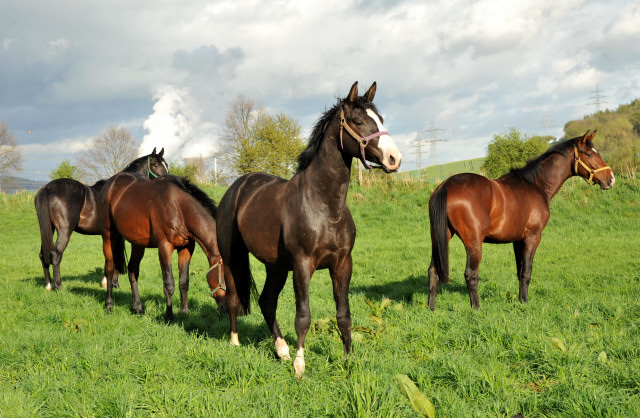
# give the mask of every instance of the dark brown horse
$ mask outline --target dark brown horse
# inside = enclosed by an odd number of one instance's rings
[[[69,242],[72,232],[76,232],[86,235],[98,235],[102,233],[102,228],[97,221],[96,202],[96,197],[104,184],[105,180],[100,180],[92,186],[87,186],[76,180],[64,178],[51,181],[40,189],[36,194],[34,201],[41,234],[41,249],[39,254],[44,273],[47,291],[52,289],[49,266],[53,264],[54,286],[55,290],[60,289],[61,285],[60,265],[63,253]],[[123,172],[133,172],[153,178],[168,173],[167,164],[163,158],[164,148],[157,154],[155,147],[151,154],[136,159],[124,168]],[[53,246],[53,231],[57,231],[56,242]]]
[[[346,202],[353,157],[358,158],[369,168],[367,160],[379,165],[386,172],[396,171],[400,166],[401,154],[382,124],[382,119],[373,103],[376,87],[375,82],[363,96],[358,97],[357,83],[354,83],[347,97],[323,114],[314,127],[307,147],[298,158],[298,171],[289,181],[264,173],[252,173],[242,176],[231,185],[219,203],[217,220],[218,242],[225,265],[225,277],[229,286],[227,300],[229,307],[232,345],[239,345],[236,317],[249,309],[250,290],[255,287],[249,266],[249,252],[266,265],[267,278],[258,303],[274,340],[278,357],[289,360],[289,349],[280,331],[276,318],[278,297],[285,283],[289,271],[293,271],[293,283],[296,301],[295,327],[298,339],[294,368],[298,377],[304,372],[304,341],[310,325],[309,296],[309,283],[314,270],[329,269],[337,311],[337,319],[346,355],[351,349],[351,320],[348,298],[348,292],[352,271],[351,253],[355,239],[356,229]]]
[[[436,293],[439,282],[449,283],[448,244],[453,235],[458,235],[465,246],[467,257],[465,276],[472,308],[479,309],[478,289],[478,270],[482,253],[482,243],[513,243],[519,282],[519,300],[526,303],[528,299],[528,288],[531,277],[533,258],[541,239],[541,234],[550,216],[549,205],[551,199],[569,177],[577,175],[586,179],[589,184],[596,183],[603,189],[610,189],[616,181],[613,172],[593,146],[595,132],[567,140],[553,146],[543,154],[527,163],[525,167],[516,169],[495,180],[468,173],[452,176],[437,187],[430,199],[429,208],[432,248],[432,257],[429,269],[429,307],[434,310]]]
[[[122,252],[123,238],[132,244],[128,268],[133,300],[132,310],[136,313],[143,313],[138,291],[139,266],[146,248],[157,248],[162,272],[166,306],[165,320],[173,321],[172,298],[175,288],[171,257],[174,250],[178,250],[179,284],[181,299],[181,312],[188,313],[189,265],[196,243],[203,249],[210,267],[206,274],[212,295],[216,300],[220,310],[225,310],[225,296],[226,288],[222,274],[221,259],[216,239],[216,206],[206,193],[185,179],[169,175],[150,181],[136,174],[120,173],[106,182],[98,197],[101,222],[104,227],[102,232],[107,288],[106,309],[111,310],[113,306],[112,289],[112,278]]]

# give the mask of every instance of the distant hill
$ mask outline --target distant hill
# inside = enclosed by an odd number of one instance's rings
[[[0,193],[14,194],[14,193],[22,191],[36,191],[46,184],[47,182],[40,181],[36,181],[18,177],[10,176],[0,176]]]
[[[403,172],[402,175],[418,178],[431,182],[438,183],[455,174],[466,172],[479,173],[481,167],[486,157],[474,158],[476,159],[465,160],[444,164],[426,167],[411,171]]]

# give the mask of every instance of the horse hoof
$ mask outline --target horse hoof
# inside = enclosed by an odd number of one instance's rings
[[[52,289],[52,288],[51,284],[47,284],[45,288],[47,291],[51,291]]]
[[[296,356],[293,363],[294,368],[297,380],[301,378],[305,370],[305,363],[304,358],[300,356]]]
[[[290,360],[290,355],[289,348],[287,344],[283,338],[279,337],[278,337],[275,342],[276,350],[278,357],[283,360]]]
[[[230,342],[230,346],[240,346],[238,335],[237,333],[233,332],[231,334]]]

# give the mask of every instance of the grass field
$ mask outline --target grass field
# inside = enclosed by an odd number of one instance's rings
[[[317,271],[311,282],[312,329],[307,338],[305,376],[297,382],[291,363],[277,360],[270,337],[256,303],[251,314],[239,320],[241,347],[229,347],[228,318],[218,314],[203,277],[207,267],[203,253],[198,249],[191,264],[190,314],[177,316],[173,325],[163,323],[164,299],[156,250],[148,250],[141,266],[140,293],[146,314],[139,316],[130,314],[131,296],[126,278],[114,293],[115,307],[111,314],[104,313],[105,292],[100,288],[103,263],[100,238],[74,234],[62,262],[63,290],[46,293],[38,255],[39,235],[32,194],[0,195],[0,417],[27,416],[416,416],[393,376],[406,373],[435,406],[437,416],[640,416],[640,181],[621,179],[607,192],[571,178],[552,203],[551,218],[535,258],[528,305],[518,303],[514,256],[510,245],[485,245],[480,272],[480,311],[471,311],[463,275],[465,254],[459,239],[451,241],[451,284],[440,286],[435,312],[428,309],[427,267],[430,254],[427,207],[433,184],[407,181],[349,190],[350,205],[358,230],[350,295],[354,328],[353,355],[345,362],[334,322],[335,310],[328,273]],[[293,289],[289,281],[280,298],[278,320],[289,345],[295,345]],[[256,262],[253,269],[260,290],[264,279],[264,269]],[[209,190],[217,202],[224,190]]]

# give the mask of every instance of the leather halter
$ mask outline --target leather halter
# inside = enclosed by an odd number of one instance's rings
[[[593,184],[592,180],[594,176],[597,172],[603,171],[608,169],[611,170],[610,166],[604,166],[594,170],[588,166],[580,159],[577,147],[574,143],[574,162],[575,160],[574,169],[574,174],[578,176],[578,163],[590,173],[589,178],[583,177],[588,184]]]
[[[346,119],[344,114],[344,110],[342,107],[340,115],[340,139],[341,147],[344,151],[343,140],[342,141],[343,133],[343,128],[347,131],[354,140],[359,143],[360,147],[361,160],[366,169],[370,169],[372,168],[368,163],[365,158],[365,154],[364,149],[368,145],[369,141],[380,136],[385,135],[389,135],[388,131],[379,131],[373,134],[366,137],[361,136],[347,124]]]
[[[226,289],[227,291],[226,285],[222,271],[222,258],[221,258],[213,265],[212,265],[205,275],[206,277],[215,267],[220,267],[218,271],[218,285],[214,288],[210,290],[210,295],[213,297],[218,290],[222,290],[226,292]]]

